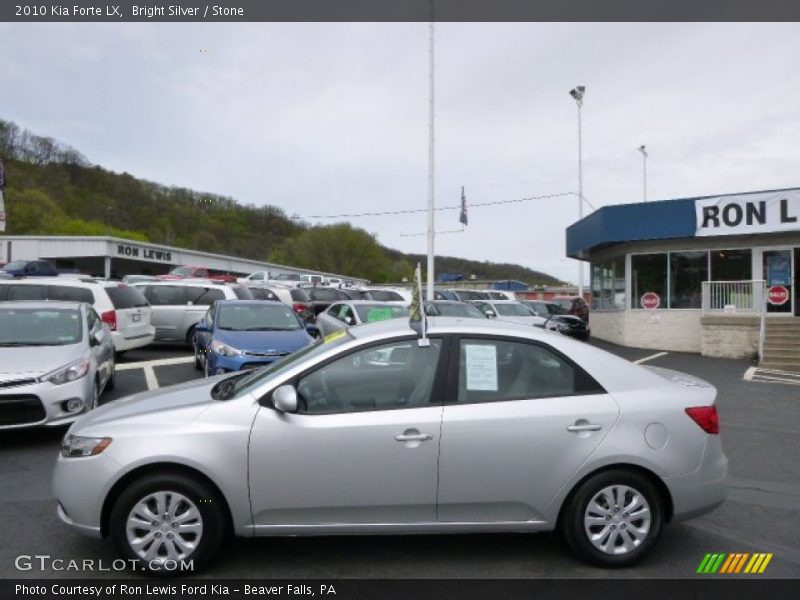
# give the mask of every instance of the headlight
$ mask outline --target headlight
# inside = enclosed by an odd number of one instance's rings
[[[89,370],[90,362],[85,359],[81,359],[58,369],[41,377],[40,381],[46,381],[54,384],[59,385],[74,381],[83,377],[87,374]]]
[[[218,341],[213,341],[211,345],[211,350],[216,353],[220,355],[228,357],[237,356],[244,353],[240,350],[232,347],[228,345]]]
[[[112,438],[100,438],[77,436],[69,434],[64,437],[61,447],[61,455],[64,457],[84,457],[97,455],[103,452],[112,442]]]

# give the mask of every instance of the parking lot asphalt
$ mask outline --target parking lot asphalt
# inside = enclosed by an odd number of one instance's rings
[[[667,527],[655,551],[636,567],[617,571],[597,569],[578,562],[557,534],[510,534],[238,539],[226,551],[202,576],[225,578],[610,578],[677,578],[710,577],[694,573],[707,552],[771,552],[775,555],[762,577],[800,578],[800,386],[742,380],[749,362],[618,347],[604,342],[592,342],[602,348],[643,364],[680,370],[705,379],[717,387],[723,445],[730,462],[729,498],[718,510],[699,518]],[[45,554],[53,558],[101,560],[108,565],[117,557],[110,542],[81,537],[59,522],[50,486],[53,463],[65,428],[0,432],[0,578],[81,577],[82,572],[43,570],[17,571],[15,556]],[[194,367],[187,348],[157,346],[129,352],[118,360],[117,389],[103,397],[102,402],[110,402],[154,385],[161,387],[201,377]],[[91,577],[128,577],[129,572],[94,572]],[[186,359],[178,364],[159,366],[157,361]],[[156,378],[147,377],[140,365],[149,365]]]

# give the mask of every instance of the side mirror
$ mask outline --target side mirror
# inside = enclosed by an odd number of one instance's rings
[[[308,334],[315,338],[319,336],[319,330],[315,324],[309,323],[305,325],[305,327]]]
[[[298,407],[297,392],[293,385],[282,385],[275,390],[272,395],[273,406],[278,411],[284,413],[289,413],[296,412]]]
[[[352,325],[354,324],[354,320],[352,316],[347,316],[346,318],[345,316],[345,321],[348,325]]]
[[[487,318],[494,318],[496,317],[496,313],[494,311],[490,310],[486,310],[484,314],[485,314]]]
[[[105,338],[106,334],[103,328],[99,327],[90,332],[89,337],[89,341],[91,346],[97,346],[102,344]]]
[[[209,332],[210,330],[208,323],[204,321],[199,321],[195,326],[195,331],[198,332]]]

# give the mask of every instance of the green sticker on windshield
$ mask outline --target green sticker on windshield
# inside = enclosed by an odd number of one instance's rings
[[[387,320],[394,318],[394,311],[390,308],[371,308],[368,312],[366,318],[366,322],[374,322],[378,321]]]

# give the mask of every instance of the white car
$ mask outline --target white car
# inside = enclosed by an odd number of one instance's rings
[[[343,330],[348,327],[373,322],[397,318],[409,318],[409,308],[390,302],[363,301],[346,301],[334,303],[328,308],[317,315],[316,320],[316,325],[322,337],[327,336],[337,331]]]
[[[155,329],[151,324],[151,308],[144,296],[134,287],[120,282],[100,281],[85,277],[80,279],[56,277],[52,278],[20,279],[0,281],[0,301],[29,300],[41,300],[83,302],[90,304],[110,330],[116,352],[122,352],[150,344],[155,338]]]
[[[359,288],[359,292],[363,299],[368,300],[382,302],[388,302],[405,305],[409,305],[412,300],[412,295],[411,291],[399,288],[387,287],[371,287],[367,288]]]
[[[545,327],[546,319],[537,315],[533,310],[523,303],[509,300],[483,300],[471,302],[488,317],[517,324],[530,326]]]

